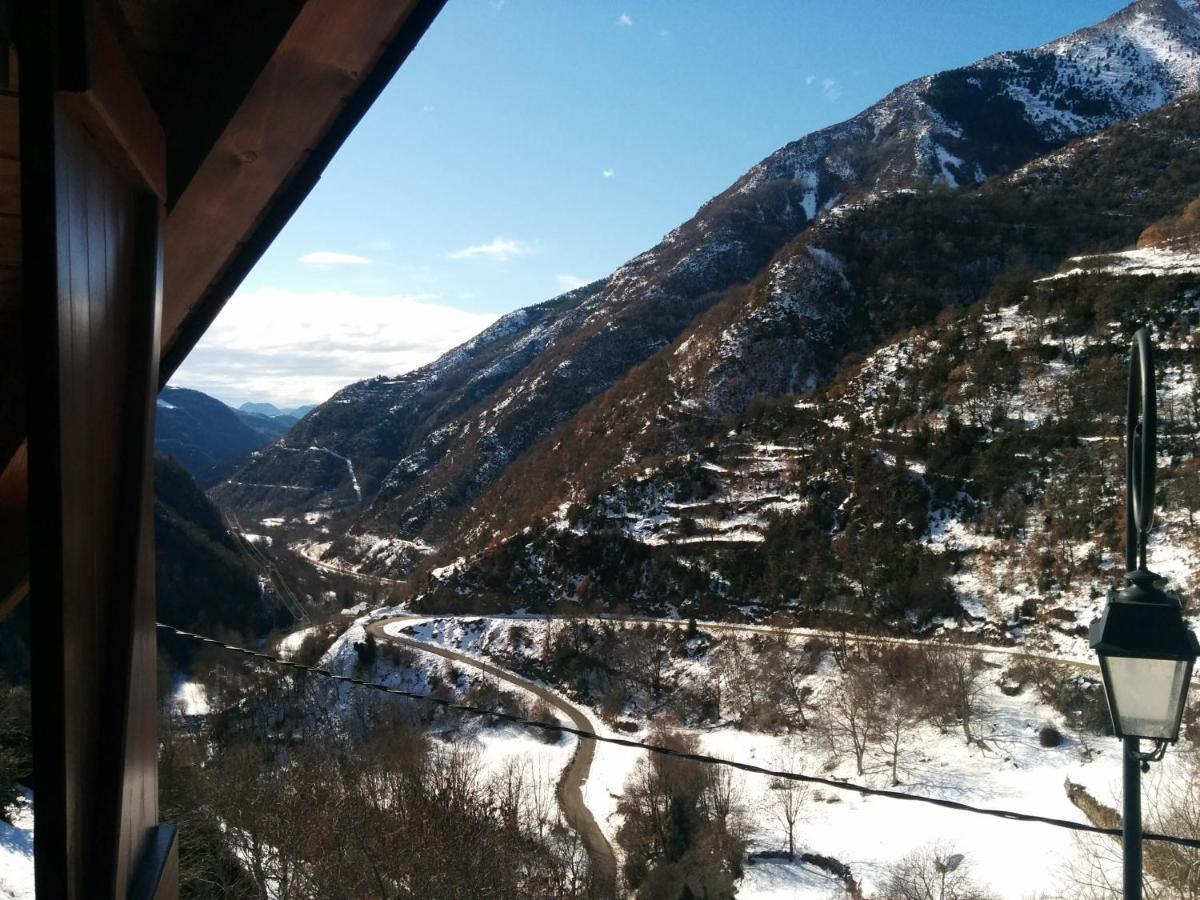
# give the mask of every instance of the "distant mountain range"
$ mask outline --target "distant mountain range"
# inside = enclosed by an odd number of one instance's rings
[[[415,574],[413,592],[462,601],[487,596],[496,604],[572,602],[593,593],[609,604],[659,591],[738,598],[717,557],[678,548],[715,531],[697,519],[669,512],[666,503],[703,503],[738,462],[737,448],[711,455],[764,404],[795,411],[891,342],[985,301],[1029,299],[1035,277],[1054,274],[1073,256],[1126,250],[1200,193],[1200,4],[1194,0],[1139,0],[1104,21],[1033,50],[999,53],[966,67],[914,80],[844,123],[811,134],[772,153],[655,246],[597,282],[504,317],[477,337],[420,370],[347,386],[212,492],[215,498],[252,516],[324,521],[312,535],[328,560],[395,577]],[[837,516],[808,520],[802,508],[784,503],[771,513],[798,535],[817,528],[835,566]],[[662,568],[664,552],[674,560],[671,579],[598,593],[595,579]],[[635,510],[637,521],[658,521],[674,539],[670,550],[659,551],[650,533],[600,527]],[[918,553],[903,563],[934,598],[950,580]],[[896,560],[866,560],[860,573],[836,582],[836,599],[865,589],[865,572]],[[878,439],[869,429],[842,437],[867,453]],[[776,519],[751,517],[742,532],[758,535]],[[740,464],[763,465],[756,449]],[[945,427],[943,411],[923,427]],[[907,497],[908,481],[889,488]],[[793,422],[783,432],[808,434]],[[804,477],[822,478],[818,463]]]
[[[159,453],[173,457],[204,487],[211,486],[245,464],[252,454],[280,438],[300,420],[292,412],[281,412],[270,404],[245,404],[237,410],[202,392],[183,388],[167,387],[159,394],[156,424],[156,448]]]
[[[314,408],[315,404],[303,405],[286,409],[282,409],[270,403],[262,402],[244,402],[237,409],[242,412],[272,418],[287,417],[297,421]]]

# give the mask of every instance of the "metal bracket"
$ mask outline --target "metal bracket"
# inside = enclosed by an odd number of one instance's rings
[[[1159,739],[1154,739],[1154,749],[1148,752],[1136,751],[1129,751],[1128,754],[1130,758],[1140,763],[1141,771],[1145,773],[1149,771],[1150,762],[1158,762],[1163,759],[1169,742]]]

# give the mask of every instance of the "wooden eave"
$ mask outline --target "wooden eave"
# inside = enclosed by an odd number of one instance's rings
[[[324,168],[398,69],[443,5],[445,0],[308,0],[217,140],[178,197],[170,201],[165,233],[165,268],[161,380],[164,385],[240,283],[318,181]]]

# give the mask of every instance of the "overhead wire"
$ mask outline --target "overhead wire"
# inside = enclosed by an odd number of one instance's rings
[[[746,762],[613,736],[601,735],[561,723],[531,719],[512,713],[457,702],[447,698],[396,688],[246,648],[159,622],[156,626],[165,632],[279,666],[353,685],[471,715],[487,716],[545,732],[570,734],[582,739],[651,752],[658,755],[709,765],[722,766],[776,779],[812,784],[865,796],[920,803],[957,811],[1021,822],[1042,824],[1073,831],[1121,837],[1122,830],[1029,813],[997,808],[976,806],[958,801],[863,785],[848,781],[817,775],[773,769]],[[1200,839],[1145,831],[1143,839],[1200,850]]]

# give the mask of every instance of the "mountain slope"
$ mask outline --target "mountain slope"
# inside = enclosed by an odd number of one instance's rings
[[[159,394],[156,417],[156,452],[174,457],[204,486],[214,484],[242,465],[250,454],[282,436],[295,422],[294,418],[280,419],[233,410],[218,400],[201,392],[184,388],[166,387]]]
[[[1124,383],[1129,336],[1141,322],[1152,324],[1160,372],[1160,495],[1151,566],[1187,599],[1200,587],[1194,574],[1200,553],[1193,526],[1200,511],[1200,338],[1200,253],[1164,250],[1155,269],[1114,267],[1112,253],[1072,259],[1061,275],[999,284],[986,299],[895,337],[845,365],[830,384],[806,394],[756,400],[743,414],[725,417],[705,438],[627,474],[484,549],[443,566],[413,587],[421,610],[536,608],[646,611],[703,618],[735,616],[837,626],[853,616],[909,631],[949,622],[992,641],[1030,643],[1058,653],[1086,653],[1086,625],[1098,615],[1107,590],[1120,576],[1124,477],[1122,451]]]
[[[154,467],[155,511],[156,587],[159,619],[179,627],[207,634],[234,634],[254,638],[289,620],[274,608],[259,581],[257,570],[232,534],[226,528],[220,514],[182,466],[172,459],[158,454]],[[172,648],[185,655],[194,648],[171,644]]]
[[[725,416],[738,416],[754,399],[798,392],[834,375],[847,351],[868,352],[895,333],[933,321],[941,310],[992,294],[1011,297],[1026,289],[1032,269],[1044,271],[1085,250],[1111,250],[1133,245],[1146,225],[1159,229],[1163,215],[1200,190],[1200,96],[1194,96],[1069,148],[970,194],[895,195],[822,221],[783,251],[751,289],[735,291],[696,322],[683,339],[654,356],[517,461],[481,499],[442,562],[518,530],[565,503],[582,502],[608,486],[661,463],[663,456],[688,452],[722,434]],[[813,381],[796,377],[799,369]]]
[[[848,122],[814,133],[772,154],[655,246],[599,282],[503,318],[484,334],[416,373],[354,384],[311,413],[293,433],[216,491],[222,501],[260,515],[293,515],[312,509],[340,512],[356,538],[329,551],[359,562],[384,540],[467,543],[488,540],[495,523],[471,520],[491,491],[515,500],[522,514],[558,501],[563,481],[588,474],[580,469],[562,470],[545,490],[536,465],[514,465],[563,423],[591,424],[580,440],[610,446],[611,429],[635,418],[629,406],[598,418],[579,413],[591,399],[613,387],[652,422],[661,411],[663,377],[687,378],[678,401],[699,417],[737,411],[757,394],[812,387],[832,374],[840,357],[855,341],[979,297],[1011,261],[1005,246],[975,259],[975,267],[951,265],[951,283],[943,283],[937,272],[963,252],[962,243],[928,259],[930,282],[889,308],[889,282],[904,278],[905,258],[887,249],[895,237],[936,245],[940,235],[903,210],[929,194],[974,195],[978,183],[1018,168],[1031,158],[1192,91],[1200,84],[1200,20],[1195,2],[1140,0],[1104,22],[1032,51],[996,54],[972,66],[912,81]],[[1145,221],[1096,231],[1100,247],[1063,238],[1042,253],[1016,252],[1025,263],[1054,267],[1062,255],[1133,241]],[[708,343],[678,372],[662,362],[664,348],[683,345],[694,332]],[[635,391],[648,365],[660,380],[654,391]],[[1139,214],[1158,218],[1170,210],[1158,195]],[[832,249],[802,236],[816,221]],[[862,260],[863,273],[845,268],[850,256]],[[882,251],[889,265],[871,266],[871,255]],[[515,524],[512,512],[501,512],[504,525]],[[877,298],[862,304],[864,288]]]

